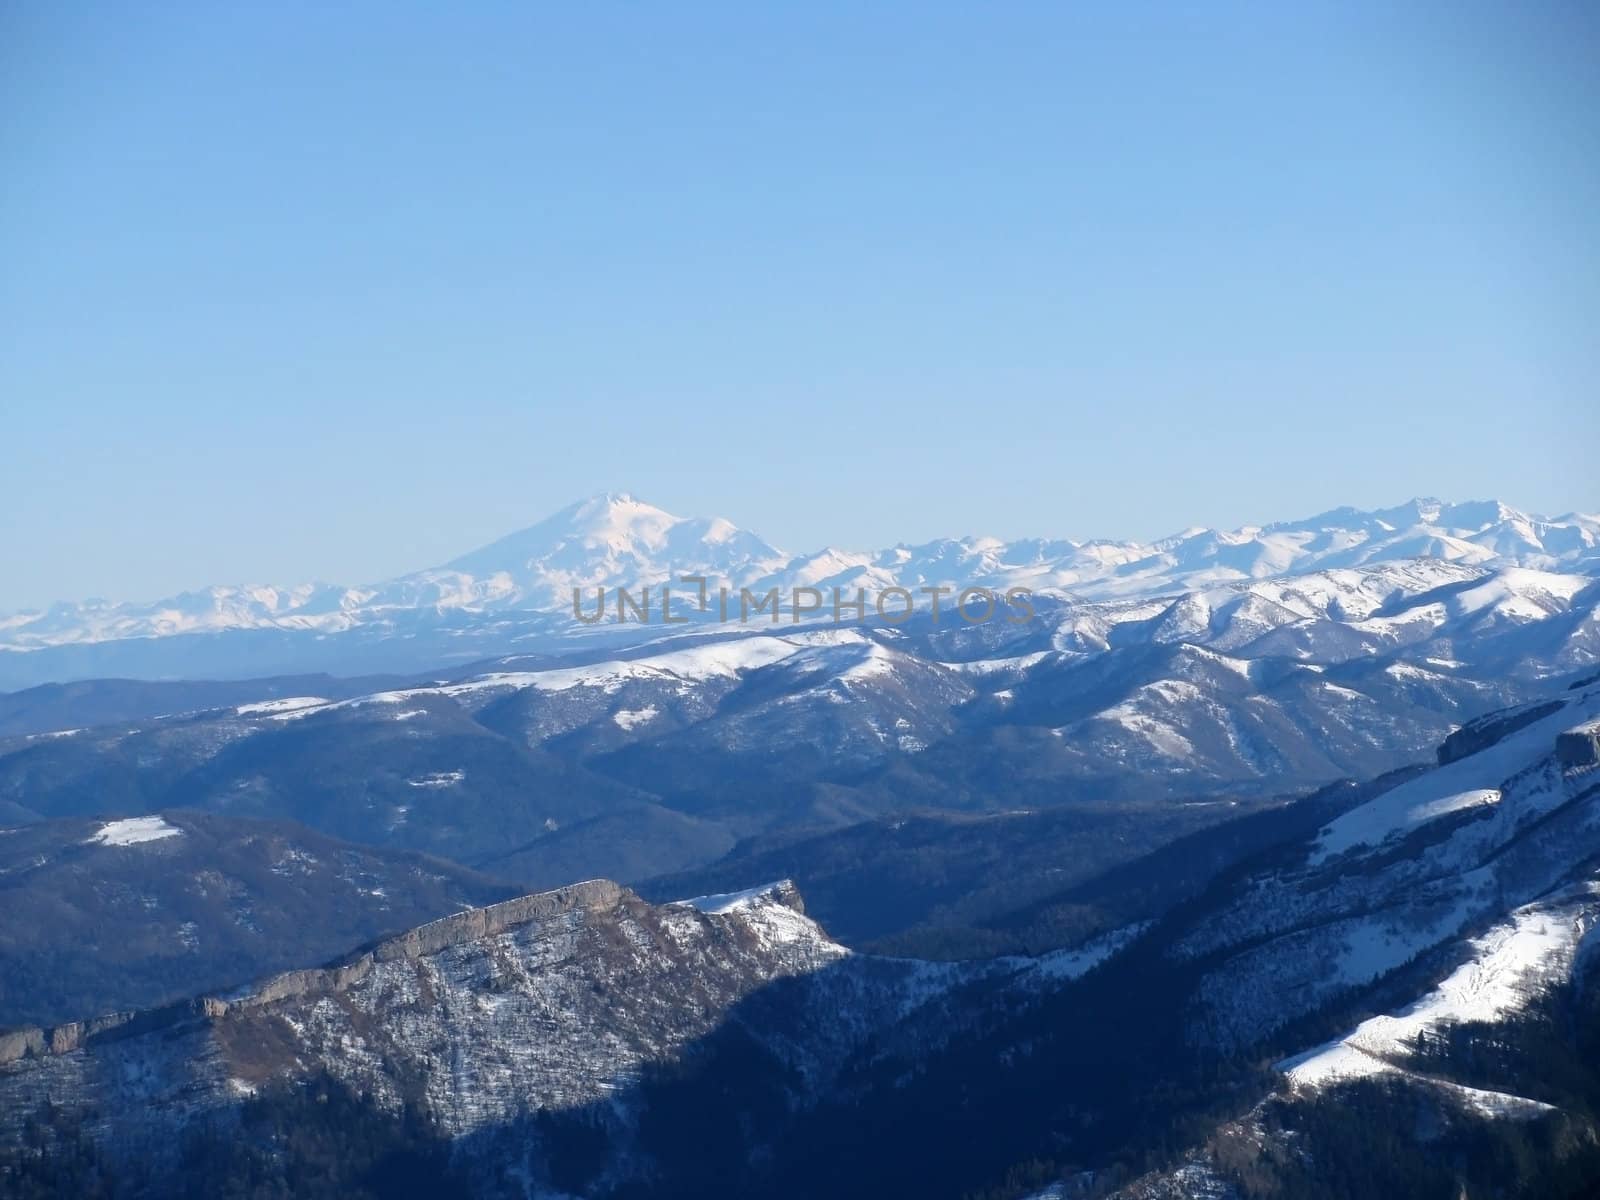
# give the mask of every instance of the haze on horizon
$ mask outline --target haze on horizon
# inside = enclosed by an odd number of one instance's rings
[[[1255,6],[976,10],[944,5],[766,12],[712,3],[668,12],[479,6],[468,13],[380,8],[51,5],[27,0],[0,13],[0,474],[0,613],[94,595],[148,599],[211,583],[378,580],[446,561],[601,490],[627,490],[678,515],[721,515],[793,552],[974,534],[1154,539],[1195,524],[1228,528],[1430,496],[1494,499],[1550,515],[1594,509],[1600,275],[1600,86],[1592,72],[1600,20],[1586,5]]]

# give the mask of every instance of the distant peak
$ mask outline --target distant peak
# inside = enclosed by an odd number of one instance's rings
[[[638,499],[632,493],[621,491],[606,491],[577,502],[532,529],[544,536],[558,539],[570,537],[594,538],[604,541],[637,537],[654,540],[681,523],[684,519]]]
[[[752,579],[774,571],[787,557],[761,539],[720,518],[682,518],[657,507],[627,491],[607,490],[578,501],[537,523],[446,564],[447,569],[486,579],[496,575],[562,589],[570,596],[570,582],[606,580],[628,585],[639,579],[667,578],[674,572],[734,574],[742,571]]]
[[[567,507],[550,518],[544,524],[548,526],[562,526],[573,529],[598,529],[615,530],[638,524],[664,526],[678,523],[681,518],[639,499],[633,493],[622,491],[609,491],[596,494]]]
[[[1497,500],[1449,502],[1433,497],[1415,497],[1392,508],[1364,509],[1347,506],[1333,509],[1299,520],[1275,523],[1264,527],[1266,532],[1297,531],[1339,529],[1354,530],[1372,526],[1391,532],[1419,527],[1441,527],[1471,531],[1480,531],[1501,522],[1523,519],[1527,515]]]
[[[564,512],[597,512],[628,508],[639,508],[654,511],[662,511],[638,499],[634,494],[624,491],[604,491],[592,495],[571,505]]]
[[[1438,520],[1445,507],[1442,501],[1435,497],[1418,497],[1411,500],[1409,506],[1417,515],[1421,519],[1430,523]]]

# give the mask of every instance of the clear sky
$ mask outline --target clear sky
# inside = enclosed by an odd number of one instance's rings
[[[972,533],[1150,537],[1193,524],[1235,525],[1425,495],[1491,497],[1549,512],[1599,508],[1600,21],[1592,4],[533,4],[106,4],[11,0],[0,6],[0,610],[92,595],[145,599],[210,582],[376,579],[445,560],[598,490],[626,489],[680,514],[721,514],[792,550]]]

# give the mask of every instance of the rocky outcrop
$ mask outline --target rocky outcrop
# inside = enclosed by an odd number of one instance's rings
[[[137,1013],[116,1013],[47,1028],[28,1028],[0,1034],[0,1065],[28,1056],[66,1054],[98,1040],[179,1027],[190,1022],[218,1020],[234,1010],[249,1009],[321,993],[341,993],[365,979],[379,963],[422,958],[451,947],[571,912],[610,910],[631,893],[610,880],[591,880],[456,913],[384,940],[344,962],[329,967],[284,972],[229,998],[206,996]]]
[[[1588,767],[1600,764],[1600,722],[1591,722],[1566,731],[1558,735],[1555,746],[1557,760],[1566,768]]]
[[[776,1114],[801,1111],[825,1097],[864,1054],[876,1055],[914,1019],[945,1030],[945,999],[967,983],[1016,975],[1018,963],[938,964],[851,954],[799,911],[800,895],[788,883],[652,906],[614,883],[596,881],[455,915],[380,942],[337,965],[276,976],[238,996],[212,997],[129,1018],[97,1032],[71,1026],[13,1037],[12,1061],[0,1067],[0,1152],[19,1143],[28,1119],[44,1103],[97,1114],[90,1136],[110,1158],[166,1181],[187,1130],[226,1127],[247,1098],[315,1077],[333,1077],[389,1113],[419,1103],[441,1132],[492,1162],[503,1137],[539,1195],[560,1193],[531,1116],[578,1121],[605,1137],[609,1167],[619,1182],[643,1183],[655,1168],[636,1140],[651,1120],[671,1118],[655,1069],[686,1061],[760,1061],[772,1072],[755,1088]]]
[[[1549,715],[1562,707],[1562,700],[1524,705],[1492,713],[1467,723],[1449,735],[1437,749],[1438,764],[1443,766],[1484,750],[1523,728]]]
[[[47,1045],[46,1031],[38,1028],[29,1028],[0,1034],[0,1063],[14,1061],[27,1055],[44,1053]]]

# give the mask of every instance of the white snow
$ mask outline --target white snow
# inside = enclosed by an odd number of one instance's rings
[[[273,629],[321,635],[393,622],[396,612],[539,613],[571,619],[573,589],[581,587],[588,612],[600,587],[611,599],[604,623],[575,627],[579,634],[615,635],[614,589],[650,587],[657,615],[662,584],[673,584],[678,611],[697,598],[680,577],[701,574],[713,586],[791,593],[797,586],[949,587],[1028,588],[1038,594],[1102,600],[1218,588],[1247,589],[1304,617],[1327,617],[1335,604],[1344,618],[1365,618],[1398,595],[1415,595],[1447,583],[1479,578],[1482,584],[1454,595],[1432,617],[1515,622],[1536,619],[1569,602],[1586,577],[1552,572],[1583,569],[1600,543],[1600,520],[1577,512],[1547,521],[1503,506],[1411,504],[1370,512],[1342,509],[1295,522],[1230,530],[1193,529],[1152,543],[1036,538],[1007,543],[991,537],[946,538],[874,552],[827,549],[814,554],[791,555],[720,519],[683,519],[620,492],[592,498],[444,565],[359,588],[327,585],[212,587],[147,603],[84,602],[0,617],[0,650],[22,652],[49,646],[248,629]]]
[[[1021,673],[1041,662],[1059,656],[1053,651],[1040,651],[1024,655],[967,661],[941,661],[940,665],[950,670],[969,675],[981,676],[1010,671]]]
[[[616,725],[626,731],[630,731],[639,725],[647,723],[653,720],[659,715],[655,705],[647,705],[642,708],[634,710],[622,710],[614,713],[612,719]]]
[[[754,934],[757,941],[765,950],[785,946],[800,946],[832,958],[848,957],[851,951],[828,938],[819,925],[782,901],[775,893],[790,882],[783,880],[736,892],[703,896],[672,903],[671,907],[692,909],[708,916],[717,917],[737,913],[739,922]]]
[[[1547,757],[1558,733],[1572,724],[1576,715],[1591,715],[1600,705],[1600,693],[1595,691],[1479,752],[1436,769],[1389,791],[1339,817],[1321,831],[1309,861],[1316,865],[1353,848],[1379,845],[1454,811],[1500,803],[1501,785],[1523,769]]]
[[[406,780],[408,786],[416,788],[425,788],[434,789],[454,786],[462,782],[465,778],[464,771],[458,769],[444,772],[437,772]],[[401,807],[398,811],[403,814],[405,810]]]
[[[1523,1007],[1543,983],[1568,976],[1579,945],[1593,920],[1593,903],[1600,894],[1600,884],[1590,883],[1552,902],[1542,902],[1519,909],[1506,921],[1472,942],[1473,956],[1426,995],[1394,1015],[1380,1015],[1362,1022],[1351,1033],[1306,1053],[1276,1064],[1294,1085],[1315,1087],[1334,1081],[1402,1070],[1418,1036],[1451,1023],[1495,1021]],[[1480,1110],[1500,1112],[1538,1103],[1517,1097],[1460,1088]]]
[[[1194,745],[1172,724],[1141,710],[1141,704],[1158,703],[1181,703],[1199,698],[1200,693],[1193,686],[1181,681],[1163,681],[1140,688],[1129,700],[1095,714],[1090,720],[1110,723],[1141,738],[1157,753],[1174,760],[1182,761],[1194,757]],[[1056,730],[1057,735],[1065,736],[1065,730]]]
[[[260,714],[268,720],[281,722],[294,721],[316,714],[344,707],[351,702],[325,702],[321,704],[309,704]]]
[[[1318,682],[1318,686],[1325,692],[1349,703],[1371,705],[1375,703],[1372,698],[1362,693],[1323,680]]]
[[[894,656],[892,652],[875,643],[869,643],[865,653],[840,673],[839,678],[843,680],[860,680],[878,677],[892,673],[894,666]]]
[[[743,671],[778,662],[799,652],[804,646],[799,640],[775,636],[751,635],[636,659],[608,661],[584,666],[529,672],[495,673],[439,689],[446,695],[460,695],[484,690],[533,688],[551,693],[589,686],[613,693],[630,680],[653,680],[667,682],[697,682],[717,678],[733,678]]]
[[[1549,615],[1552,604],[1569,602],[1576,593],[1592,583],[1592,579],[1578,575],[1561,575],[1514,567],[1496,572],[1477,586],[1455,594],[1451,606],[1460,614],[1475,614],[1488,610],[1516,620],[1534,620]]]
[[[117,820],[106,823],[83,843],[113,846],[127,846],[182,835],[182,830],[169,824],[159,815]]]
[[[1033,969],[1041,979],[1056,981],[1078,978],[1122,950],[1153,924],[1153,921],[1142,921],[1107,932],[1074,949],[1058,951],[1043,955],[1036,960]]]
[[[299,696],[256,702],[238,706],[235,710],[236,714],[241,716],[286,713],[319,706],[329,703],[325,698],[310,696]]]
[[[1439,681],[1442,677],[1439,673],[1426,670],[1407,663],[1395,662],[1384,667],[1384,673],[1397,680],[1409,680],[1427,682]]]
[[[776,890],[789,881],[779,880],[735,892],[706,895],[673,902],[692,907],[702,912],[716,914],[725,913],[737,908],[751,907],[755,902],[768,898]]]
[[[1247,681],[1253,680],[1258,672],[1255,666],[1252,662],[1216,652],[1201,646],[1186,644],[1182,647],[1184,653],[1227,670]]]

